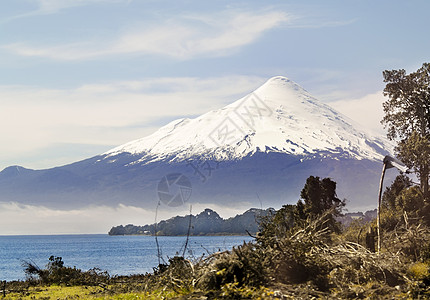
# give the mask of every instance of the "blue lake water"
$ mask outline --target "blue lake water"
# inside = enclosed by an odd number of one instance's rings
[[[148,236],[121,236],[95,235],[86,235],[22,236],[0,236],[0,280],[24,280],[25,276],[22,265],[23,260],[32,261],[40,267],[45,267],[51,255],[62,257],[66,266],[75,267],[86,270],[96,267],[107,271],[112,275],[121,275],[138,274],[150,272],[158,265],[157,250],[155,238]],[[253,240],[250,236],[205,236],[199,237],[191,236],[189,242],[185,256],[197,258],[204,254],[213,253],[220,250],[230,250],[234,246]],[[165,261],[168,257],[172,257],[177,253],[181,254],[187,237],[158,237],[159,244]]]

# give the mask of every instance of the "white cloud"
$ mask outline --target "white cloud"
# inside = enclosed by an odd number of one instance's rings
[[[19,165],[19,158],[49,147],[56,144],[118,145],[147,135],[170,120],[181,117],[198,115],[213,109],[220,108],[250,92],[264,82],[263,78],[247,76],[231,76],[227,77],[203,79],[191,78],[164,78],[86,85],[73,89],[47,89],[25,86],[0,86],[0,135],[2,139],[0,146],[1,159],[0,166],[4,167],[8,165],[4,160],[13,160]],[[40,165],[35,161],[29,168],[52,167],[52,165]]]
[[[265,31],[277,27],[282,23],[286,22],[290,19],[285,13],[279,12],[270,12],[260,15],[248,13],[243,13],[231,16],[225,21],[223,17],[206,23],[214,24],[221,29],[217,34],[207,36],[190,42],[188,46],[191,52],[200,53],[214,53],[242,46],[253,42]]]
[[[39,7],[37,12],[41,14],[43,13],[46,14],[55,13],[61,10],[69,8],[74,7],[82,6],[95,3],[106,2],[106,0],[59,0],[61,1],[55,0],[36,0],[34,1],[38,6]]]
[[[381,90],[377,92],[365,96],[357,99],[341,100],[327,103],[331,106],[357,122],[366,127],[377,133],[385,135],[386,133],[383,127],[380,122],[384,115],[382,104],[386,99],[385,99]]]
[[[58,60],[79,60],[92,59],[112,55],[129,54],[152,55],[161,55],[181,59],[189,59],[196,56],[215,56],[226,55],[244,46],[254,42],[266,31],[276,27],[288,21],[289,17],[283,12],[252,13],[248,12],[225,12],[219,14],[195,17],[188,17],[167,20],[157,25],[142,23],[136,24],[134,28],[109,41],[103,40],[79,42],[68,44],[48,46],[36,46],[19,43],[5,45],[1,47],[20,56],[41,57]],[[48,1],[45,7],[56,10],[55,1]]]
[[[35,234],[62,234],[85,233],[107,233],[112,226],[131,223],[142,224],[153,223],[154,217],[154,211],[141,208],[121,205],[114,207],[100,206],[77,210],[57,210],[39,206],[23,205],[16,203],[0,203],[0,235]]]
[[[6,23],[15,20],[29,17],[54,14],[66,9],[94,4],[107,3],[124,3],[129,4],[134,0],[29,0],[29,2],[36,5],[36,9],[28,12],[17,15],[12,16],[1,21],[0,23]]]
[[[154,224],[156,213],[156,202],[153,207],[145,208],[126,206],[121,204],[116,207],[96,206],[81,209],[71,210],[58,210],[40,206],[24,205],[12,202],[0,203],[0,235],[41,234],[70,234],[107,233],[112,226],[132,224],[139,225]],[[248,203],[238,204],[228,208],[213,204],[201,204],[197,203],[192,205],[192,214],[198,214],[206,208],[210,208],[216,211],[224,218],[231,217],[242,213],[250,207]],[[189,206],[185,205],[174,209],[163,207],[158,208],[157,221],[164,220],[177,215],[185,215],[189,214]]]

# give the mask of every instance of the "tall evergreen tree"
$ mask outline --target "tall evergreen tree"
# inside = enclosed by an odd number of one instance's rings
[[[327,224],[332,231],[340,231],[340,225],[335,219],[335,217],[340,215],[342,209],[346,203],[338,198],[336,192],[336,182],[331,180],[330,178],[321,179],[318,177],[311,176],[307,178],[306,183],[301,192],[301,199],[305,202],[303,203],[300,199],[296,207],[302,207],[301,209],[306,217],[317,217],[332,209],[334,211],[327,216]]]
[[[388,138],[397,141],[396,151],[398,156],[409,168],[413,168],[419,177],[421,189],[427,200],[429,196],[430,151],[430,63],[424,63],[423,66],[416,71],[409,74],[403,69],[399,70],[383,71],[385,85],[384,94],[390,98],[383,105],[385,116],[381,122],[388,130]]]
[[[319,215],[330,209],[335,208],[335,215],[340,214],[340,211],[344,204],[337,196],[336,191],[336,183],[329,178],[325,178],[321,180],[319,177],[311,176],[307,178],[306,183],[304,187],[301,192],[301,197],[304,201],[304,210],[306,214],[311,215]]]

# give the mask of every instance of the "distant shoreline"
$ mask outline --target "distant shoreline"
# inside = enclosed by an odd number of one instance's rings
[[[274,209],[270,208],[266,209],[259,209],[253,208],[249,209],[243,213],[227,219],[220,217],[218,213],[211,209],[207,208],[197,215],[176,216],[167,220],[163,220],[155,224],[149,224],[142,226],[132,224],[115,226],[111,228],[108,234],[113,236],[122,235],[173,236],[245,236],[249,235],[254,236],[259,230],[259,223],[260,219],[273,213]]]
[[[191,234],[188,236],[193,237],[203,237],[208,236],[206,237],[221,236],[236,236],[241,237],[239,236],[253,237],[248,234],[238,233],[212,233],[210,234],[200,234],[202,235],[196,234]],[[108,234],[108,236],[144,236],[153,237],[157,236],[158,237],[185,237],[188,235],[165,235],[161,234],[157,235],[143,234]]]

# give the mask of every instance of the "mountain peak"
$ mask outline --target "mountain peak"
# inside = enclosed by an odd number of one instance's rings
[[[256,103],[252,103],[255,99],[252,98],[257,97],[258,102],[262,102],[273,109],[277,109],[279,105],[298,105],[304,97],[310,97],[310,94],[298,84],[284,76],[275,76],[266,81],[263,85],[258,88],[253,92],[245,97],[231,104],[231,106],[235,107],[240,105],[243,106],[247,105],[248,106],[255,107]],[[246,101],[248,103],[243,103]]]
[[[304,89],[299,85],[293,81],[286,77],[282,76],[275,76],[267,80],[260,88],[260,89],[269,88],[275,88],[279,89],[280,88],[293,90],[300,91],[304,91]]]
[[[15,165],[14,166],[10,166],[4,169],[0,172],[0,174],[7,176],[17,176],[24,172],[33,171],[30,169],[28,169],[21,166]]]
[[[138,161],[161,160],[169,157],[174,160],[183,160],[195,157],[202,157],[219,160],[234,159],[239,159],[257,152],[277,152],[303,156],[312,155],[323,152],[362,159],[380,160],[387,153],[383,148],[390,148],[389,143],[383,138],[376,138],[370,135],[357,126],[354,122],[312,96],[298,84],[281,75],[271,78],[253,92],[221,109],[209,112],[194,119],[182,119],[171,122],[148,137],[123,145],[105,153],[108,157],[126,153],[137,155],[141,157]]]

